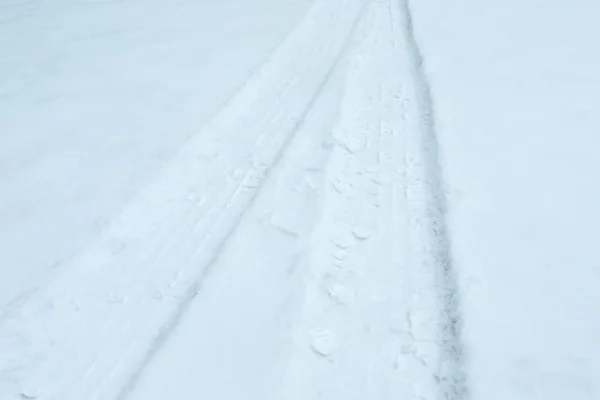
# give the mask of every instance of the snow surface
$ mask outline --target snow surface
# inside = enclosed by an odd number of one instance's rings
[[[596,52],[600,6],[585,0],[571,3],[530,0],[486,4],[472,0],[361,0],[170,2],[113,1],[0,2],[0,273],[0,399],[80,400],[85,399],[357,399],[549,400],[600,398],[600,320],[600,257],[595,250],[600,198],[595,134],[600,126],[600,56]]]
[[[443,169],[448,187],[449,221],[455,269],[460,278],[464,341],[467,346],[469,385],[473,399],[600,399],[600,258],[597,228],[600,224],[600,158],[598,151],[600,124],[600,53],[598,47],[600,5],[593,1],[506,1],[493,4],[470,0],[454,2],[427,0],[414,2],[414,19],[435,98],[436,127],[443,154]]]
[[[50,277],[105,228],[130,199],[146,185],[163,163],[167,162],[192,134],[196,133],[241,86],[279,43],[290,28],[306,12],[309,0],[261,0],[252,4],[239,0],[199,2],[180,0],[166,2],[154,0],[102,1],[5,1],[0,1],[0,189],[0,272],[0,307],[17,300]]]

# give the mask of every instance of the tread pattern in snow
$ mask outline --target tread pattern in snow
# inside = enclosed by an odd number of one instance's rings
[[[395,0],[372,0],[360,23],[338,124],[332,133],[337,144],[327,169],[330,185],[326,192],[323,208],[323,219],[315,231],[309,255],[305,299],[283,397],[298,399],[321,397],[355,399],[378,398],[462,399],[466,397],[460,344],[457,288],[452,275],[450,252],[444,220],[445,207],[429,89],[421,66],[422,61],[414,40],[407,3],[399,3]]]
[[[464,366],[464,349],[461,337],[461,317],[459,308],[460,300],[459,291],[452,263],[451,251],[446,221],[446,203],[436,129],[435,111],[431,93],[431,88],[425,72],[424,60],[415,35],[413,19],[410,4],[411,0],[396,0],[399,5],[398,20],[403,28],[402,36],[410,55],[411,70],[415,87],[415,98],[421,118],[420,123],[421,143],[424,162],[424,172],[426,179],[427,196],[426,201],[429,220],[428,224],[431,232],[433,258],[438,268],[438,284],[442,316],[442,335],[444,354],[444,362],[439,374],[439,382],[447,399],[467,399],[467,390]]]

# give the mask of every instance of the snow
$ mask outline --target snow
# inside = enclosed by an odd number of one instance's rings
[[[303,241],[297,238],[305,235],[315,220],[320,191],[312,182],[321,180],[322,169],[327,160],[328,148],[323,146],[322,139],[333,123],[339,107],[339,92],[343,86],[340,74],[336,74],[330,81],[289,146],[289,151],[257,197],[223,251],[223,257],[217,261],[181,323],[144,371],[131,395],[131,399],[149,399],[184,398],[195,391],[201,383],[203,395],[209,398],[238,398],[275,399],[280,391],[281,377],[291,340],[291,329],[302,297],[303,267]]]
[[[596,399],[600,394],[600,322],[596,316],[600,298],[600,259],[596,229],[600,224],[600,186],[596,184],[600,165],[597,148],[600,125],[600,62],[597,43],[600,8],[596,2],[507,1],[494,4],[465,0],[453,3],[429,0],[413,2],[415,24],[434,94],[437,130],[443,154],[443,170],[448,188],[449,220],[455,267],[460,278],[464,342],[467,347],[469,386],[473,399]]]
[[[595,310],[599,307],[600,273],[594,228],[600,223],[596,133],[600,127],[600,59],[595,46],[600,7],[584,0],[570,4],[529,0],[485,4],[471,0],[302,0],[191,2],[61,0],[56,2],[13,1],[0,4],[0,382],[0,398],[144,400],[197,398],[286,400],[333,399],[597,399],[600,395],[600,327]]]
[[[151,180],[163,163],[167,163],[190,136],[198,132],[266,59],[308,7],[309,1],[263,0],[257,4],[233,0],[214,2],[173,1],[63,1],[32,1],[0,2],[0,188],[0,212],[0,307],[20,299],[48,279],[106,227],[114,216]]]

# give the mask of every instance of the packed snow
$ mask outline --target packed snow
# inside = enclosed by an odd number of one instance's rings
[[[600,260],[594,228],[600,224],[600,160],[595,147],[600,126],[600,54],[598,48],[600,6],[589,0],[571,1],[512,0],[491,4],[470,0],[363,0],[83,1],[0,0],[0,399],[78,400],[247,399],[275,400],[348,399],[558,400],[600,398]]]

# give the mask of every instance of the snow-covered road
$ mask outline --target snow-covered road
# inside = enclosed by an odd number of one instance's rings
[[[24,151],[35,147],[50,157],[61,156],[16,118],[1,160],[13,172],[2,176],[11,196],[0,198],[0,213],[25,231],[11,237],[0,253],[9,263],[34,266],[0,284],[0,301],[0,308],[0,399],[62,400],[257,399],[265,400],[522,399],[597,399],[600,353],[598,324],[593,310],[600,308],[598,258],[582,238],[579,257],[548,248],[548,257],[561,256],[549,266],[524,249],[521,263],[509,232],[518,233],[524,247],[557,244],[518,229],[524,218],[539,226],[537,217],[512,209],[492,216],[481,212],[501,200],[510,205],[510,184],[523,184],[518,191],[531,196],[519,202],[525,206],[534,196],[507,166],[489,163],[482,147],[493,143],[498,159],[508,158],[515,140],[504,140],[505,133],[489,126],[489,135],[471,130],[477,105],[485,114],[491,106],[478,99],[464,99],[468,80],[451,74],[458,66],[473,80],[476,56],[465,50],[463,36],[489,23],[481,11],[481,22],[464,23],[465,31],[441,22],[445,16],[480,10],[468,0],[450,7],[440,0],[318,0],[303,2],[263,0],[251,7],[232,1],[215,4],[205,21],[244,21],[256,43],[226,45],[226,39],[243,35],[226,22],[208,25],[218,48],[241,64],[228,72],[209,70],[228,63],[222,58],[200,62],[203,88],[216,76],[230,77],[211,84],[217,96],[203,105],[200,117],[181,111],[197,107],[199,86],[179,87],[179,103],[152,128],[137,127],[140,135],[156,132],[146,150],[122,154],[143,159],[111,167],[138,171],[131,190],[95,177],[118,195],[95,213],[68,213],[88,228],[79,240],[69,239],[50,253],[37,249],[41,261],[66,256],[54,274],[19,253],[37,225],[57,226],[39,217],[27,225],[11,207],[26,198],[10,180],[42,179],[36,171],[45,171],[46,179],[69,179],[57,169],[71,164],[51,163],[49,169],[25,165],[41,158]],[[182,0],[172,9],[153,2],[151,26],[169,12],[176,37],[166,35],[160,52],[182,50],[194,27],[192,3]],[[544,160],[566,139],[550,132],[543,143],[526,131],[529,158]],[[593,181],[600,159],[562,167]],[[0,101],[20,111],[20,89],[3,83]],[[93,2],[124,17],[142,3]],[[595,205],[599,191],[562,182]],[[537,169],[534,180],[523,180],[545,193],[546,170]],[[160,134],[174,118],[180,123],[167,147]],[[1,42],[16,64],[22,51],[9,40]],[[577,329],[580,343],[560,343],[569,336],[561,324]],[[88,222],[105,214],[107,222],[93,232]],[[71,3],[55,15],[60,19],[79,9]],[[99,161],[90,161],[82,174],[93,177]],[[600,216],[592,207],[583,207],[591,222]],[[515,168],[527,177],[527,165],[517,159]],[[4,62],[0,67],[14,74],[21,69]],[[127,123],[111,121],[126,137]],[[25,27],[7,20],[12,34]],[[77,157],[85,157],[87,147],[74,147]],[[96,156],[110,163],[112,149]],[[506,107],[506,117],[518,120],[517,114]],[[77,123],[67,127],[75,141]],[[506,20],[494,32],[510,29]],[[573,129],[574,137],[592,137]],[[540,8],[529,0],[531,14]],[[268,34],[258,28],[269,21]],[[545,340],[532,344],[544,330]],[[190,135],[199,120],[203,128]],[[43,244],[57,246],[46,236]],[[552,299],[557,290],[564,298]]]

